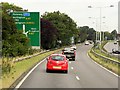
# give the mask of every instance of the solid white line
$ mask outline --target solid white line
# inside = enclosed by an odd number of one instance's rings
[[[74,69],[72,66],[71,69]]]
[[[80,79],[77,75],[76,78],[77,80],[81,80]]]
[[[19,83],[15,88],[15,90],[19,88],[29,75],[37,68],[40,64],[46,60],[45,58],[44,60],[43,60],[37,64],[34,68],[32,68],[29,72]]]
[[[91,61],[94,62],[94,63],[102,68],[112,74],[116,76],[117,77],[119,76],[115,73],[104,67],[93,60]],[[88,54],[87,52],[87,56],[91,59]]]

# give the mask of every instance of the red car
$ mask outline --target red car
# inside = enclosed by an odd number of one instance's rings
[[[47,58],[47,62],[46,71],[47,72],[54,70],[58,70],[63,71],[66,73],[68,72],[68,61],[65,55],[59,54],[53,54]]]

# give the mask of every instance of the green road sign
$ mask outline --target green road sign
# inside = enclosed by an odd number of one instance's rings
[[[39,12],[12,12],[11,14],[13,18],[15,21],[16,26],[18,30],[22,30],[23,31],[23,35],[24,33],[30,40],[30,45],[33,46],[40,46],[40,17]]]

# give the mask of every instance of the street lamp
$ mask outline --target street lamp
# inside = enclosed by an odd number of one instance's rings
[[[97,41],[98,34],[97,29],[97,22],[99,18],[93,17],[87,17],[90,19],[95,19],[96,21],[96,43]],[[107,18],[105,16],[101,18]],[[93,23],[95,23],[94,21]],[[103,23],[105,23],[104,21]],[[99,39],[98,38],[98,40],[99,40]],[[102,40],[101,39],[101,41],[102,41]]]
[[[105,35],[105,31],[103,33],[103,41],[108,39],[106,37]],[[108,26],[106,25],[104,25],[103,28],[105,30],[109,29],[108,28]],[[102,22],[105,24],[106,22]]]
[[[96,7],[88,6],[88,8],[99,8],[100,10],[100,46],[101,44],[101,27],[102,15],[102,8],[114,7],[114,5],[109,5],[111,6],[100,7]]]
[[[99,18],[91,17],[87,17],[90,19],[95,19],[96,21],[96,42],[97,44],[97,39],[98,35],[97,30],[97,19]]]
[[[103,39],[102,39],[104,42],[104,30],[103,33]],[[105,22],[101,22],[104,24],[105,24]]]

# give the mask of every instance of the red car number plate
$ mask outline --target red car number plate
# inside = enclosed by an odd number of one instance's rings
[[[53,66],[54,69],[61,69],[61,66]]]

